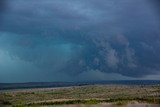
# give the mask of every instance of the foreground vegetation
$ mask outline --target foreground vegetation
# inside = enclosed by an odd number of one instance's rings
[[[116,104],[123,104],[130,101],[147,102],[160,104],[160,85],[144,85],[146,86],[138,85],[91,85],[87,86],[68,87],[64,88],[51,88],[31,89],[11,90],[5,90],[0,92],[0,105],[8,105],[17,107],[19,106],[23,107],[24,106],[29,106],[48,105],[67,104],[75,104],[79,103],[88,104],[95,104],[103,102],[116,102]]]

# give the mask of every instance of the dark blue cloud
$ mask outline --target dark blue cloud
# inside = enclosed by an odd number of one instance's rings
[[[15,81],[66,81],[95,80],[100,78],[104,80],[115,78],[116,76],[120,79],[153,79],[154,75],[160,75],[160,59],[159,55],[160,49],[160,22],[158,13],[159,9],[156,5],[158,5],[158,1],[152,2],[144,0],[138,1],[140,0],[131,1],[133,0],[115,1],[117,0],[109,1],[103,0],[99,1],[95,0],[90,1],[80,0],[71,0],[67,1],[63,0],[45,0],[47,1],[39,0],[38,2],[34,0],[27,0],[29,1],[20,0],[10,1],[6,0],[6,2],[0,2],[0,23],[0,58],[2,58],[0,62],[0,81],[8,81],[6,82]]]

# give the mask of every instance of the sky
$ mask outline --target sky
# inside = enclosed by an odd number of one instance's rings
[[[66,81],[90,81],[113,80],[160,80],[160,8],[160,4],[159,0],[26,0],[0,0],[0,82],[43,82]]]

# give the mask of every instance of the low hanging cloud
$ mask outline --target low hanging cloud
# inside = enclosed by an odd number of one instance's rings
[[[23,0],[19,0],[11,1],[7,0],[0,3],[0,70],[0,82],[21,81],[72,81],[95,80],[107,80],[114,79],[114,77],[119,77],[119,79],[146,79],[152,79],[156,75],[160,75],[160,58],[159,54],[160,50],[160,23],[158,11],[159,7],[155,7],[155,2],[151,2],[146,0],[128,0],[118,1],[114,0],[110,1],[102,0],[101,1],[93,0],[90,2],[83,0],[71,0],[67,1],[63,0],[45,0],[47,1],[39,0],[40,1],[32,0],[25,1]],[[61,76],[63,78],[57,78]]]
[[[117,56],[117,54],[115,50],[110,50],[108,53],[106,58],[107,64],[109,67],[114,67],[115,69],[117,65],[119,61],[119,60]]]

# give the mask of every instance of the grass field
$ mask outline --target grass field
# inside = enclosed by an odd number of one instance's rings
[[[102,102],[115,102],[118,104],[122,104],[126,102],[133,101],[143,102],[154,103],[160,104],[160,85],[111,85],[89,85],[87,86],[77,86],[73,87],[53,88],[44,88],[32,89],[6,90],[0,91],[0,105],[20,106],[22,107],[25,106],[47,105],[62,104],[75,104],[79,103],[88,104],[94,104]]]

